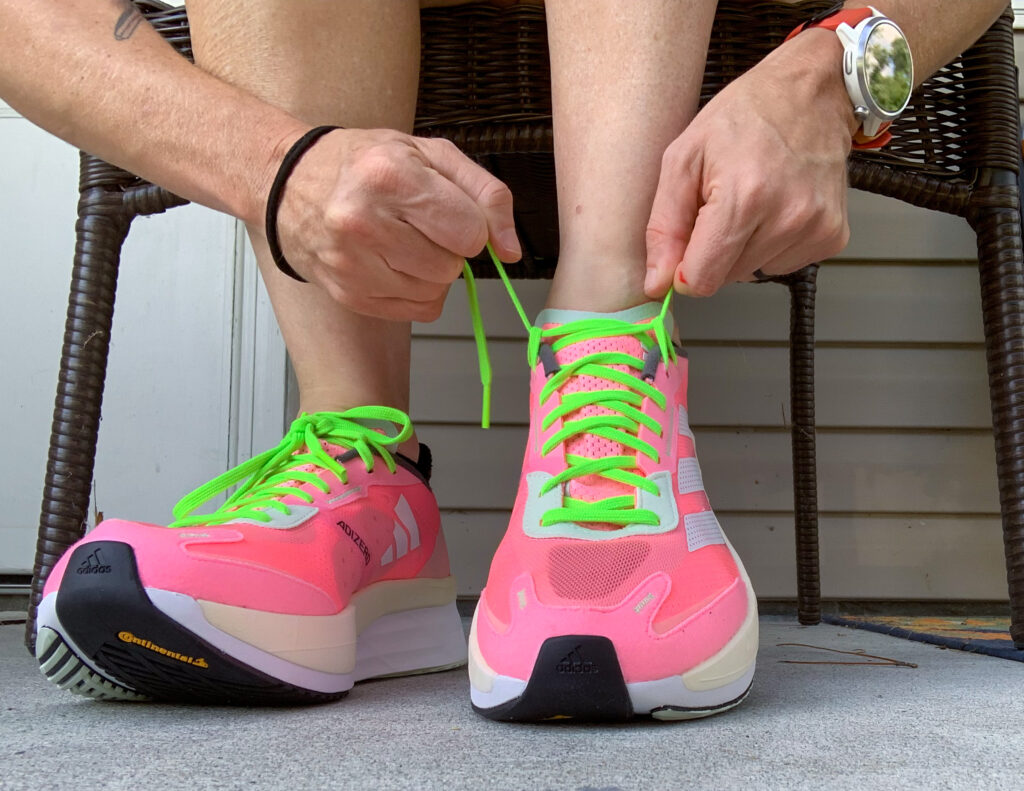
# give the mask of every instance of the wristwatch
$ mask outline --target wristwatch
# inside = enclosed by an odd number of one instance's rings
[[[887,129],[901,114],[909,102],[914,83],[912,56],[905,36],[897,24],[872,7],[843,9],[840,3],[837,8],[829,10],[801,25],[787,36],[787,41],[803,31],[815,27],[833,30],[839,38],[844,50],[842,69],[846,87],[861,127],[854,135],[854,148],[867,149],[881,148],[892,139]]]

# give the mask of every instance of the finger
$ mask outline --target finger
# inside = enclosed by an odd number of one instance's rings
[[[721,191],[711,194],[709,201],[700,210],[680,267],[682,279],[687,293],[694,296],[706,297],[715,293],[725,282],[726,278],[742,255],[756,228],[756,219],[741,211],[732,197],[724,197]]]
[[[776,234],[779,238],[774,242],[764,243],[756,254],[737,264],[733,274],[738,275],[758,269],[757,262],[760,261],[760,269],[763,274],[773,277],[792,273],[814,263],[818,263],[836,255],[844,249],[849,240],[850,233],[844,202],[838,211],[805,223],[799,222],[791,226],[788,233]],[[795,238],[797,243],[786,243]]]
[[[702,157],[686,155],[681,147],[673,145],[666,151],[646,232],[647,262],[644,290],[650,298],[662,298],[671,287],[690,240],[702,201],[700,179]]]
[[[417,302],[396,298],[369,297],[353,302],[347,297],[340,297],[331,292],[331,295],[337,302],[353,312],[370,317],[399,322],[432,322],[439,317],[443,309],[444,302],[443,298],[430,303]]]
[[[446,293],[450,283],[438,283],[427,281],[393,269],[383,257],[376,253],[362,252],[327,256],[321,256],[321,262],[315,279],[335,300],[361,313],[367,313],[366,305],[369,300],[377,298],[394,298],[410,302],[425,303],[434,302]]]
[[[789,274],[800,270],[812,264],[823,262],[834,255],[834,252],[826,252],[829,248],[818,246],[798,251],[787,249],[777,256],[766,261],[761,269],[764,274],[774,277]]]
[[[446,285],[456,278],[461,270],[464,256],[436,244],[415,227],[391,210],[374,207],[352,207],[347,201],[329,207],[329,216],[324,225],[332,232],[327,241],[329,246],[318,251],[321,265],[347,283],[351,277],[359,277],[363,286],[372,290],[386,271],[393,270],[422,282]],[[400,196],[403,213],[433,212],[430,199],[422,196],[422,191],[408,186]],[[458,189],[445,181],[450,192],[458,193]],[[429,172],[437,179],[437,173],[420,169],[422,174]],[[469,202],[464,195],[457,200]],[[470,203],[470,211],[476,212]]]
[[[411,178],[408,193],[403,196],[394,216],[412,226],[433,243],[463,258],[477,255],[485,247],[489,232],[486,219],[481,208],[460,188],[438,172],[430,168],[420,168]]]
[[[397,321],[414,321],[424,323],[433,322],[441,316],[446,297],[446,293],[429,302],[416,302],[399,298],[383,297],[371,297],[365,303],[365,314],[388,320]]]
[[[517,261],[523,256],[515,227],[513,213],[513,196],[508,187],[482,167],[471,160],[449,141],[441,138],[414,138],[414,142],[428,158],[435,170],[462,190],[482,211],[487,228],[487,235],[500,259],[507,262]],[[468,255],[475,255],[484,247],[481,243],[478,248]]]
[[[464,265],[464,257],[436,244],[408,222],[397,218],[389,218],[381,227],[382,233],[378,249],[390,268],[418,279],[446,286],[459,277]]]
[[[768,268],[767,262],[778,260],[785,252],[795,249],[791,238],[780,237],[776,229],[769,224],[761,224],[755,230],[747,242],[740,256],[733,265],[724,282],[752,282],[780,274]],[[757,277],[754,272],[759,272],[763,277]]]

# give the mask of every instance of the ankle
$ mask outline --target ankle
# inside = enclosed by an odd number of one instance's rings
[[[583,256],[578,254],[562,254],[560,258],[546,304],[548,308],[590,311],[608,313],[633,308],[651,301],[644,292],[645,262],[631,257],[611,258],[606,255]]]

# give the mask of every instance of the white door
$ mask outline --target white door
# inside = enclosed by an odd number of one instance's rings
[[[247,244],[236,220],[201,207],[187,206],[156,217],[137,219],[123,251],[89,523],[100,515],[164,522],[179,496],[253,453],[278,442],[284,425],[285,352]],[[75,235],[78,153],[0,104],[0,248],[3,252],[2,305],[0,309],[0,360],[4,372],[0,392],[0,472],[5,498],[0,513],[0,575],[22,575],[31,571],[63,332]]]

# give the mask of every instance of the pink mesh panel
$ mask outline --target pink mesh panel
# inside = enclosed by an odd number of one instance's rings
[[[625,595],[629,589],[626,585],[649,554],[650,548],[646,541],[624,541],[564,543],[553,548],[548,555],[548,576],[552,591],[561,598],[581,601],[604,600]]]
[[[523,537],[516,540],[517,569],[533,569],[538,600],[549,605],[586,603],[590,607],[610,607],[616,605],[645,579],[659,572],[667,573],[673,582],[669,596],[659,609],[657,617],[659,622],[684,617],[733,583],[738,572],[730,554],[724,546],[707,547],[694,553],[688,552],[684,532],[675,531],[666,534],[592,542],[569,539],[550,539],[540,542]]]

